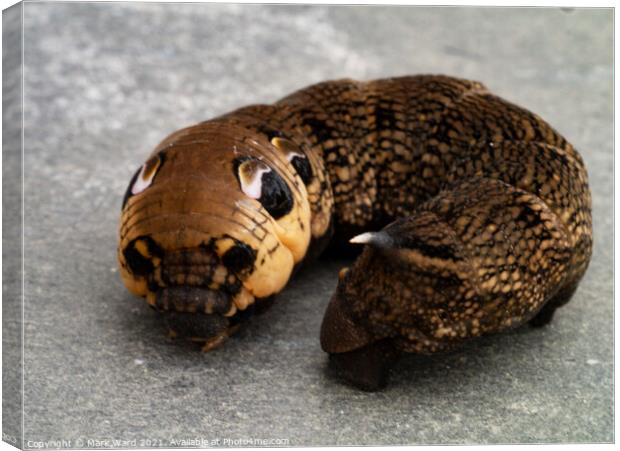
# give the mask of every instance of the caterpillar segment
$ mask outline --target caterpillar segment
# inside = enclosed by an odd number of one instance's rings
[[[359,246],[361,253],[353,265],[340,271],[337,288],[325,312],[320,335],[321,344],[338,376],[363,389],[376,390],[386,385],[390,366],[403,353],[429,354],[453,349],[475,337],[496,333],[527,323],[541,327],[551,320],[556,309],[570,300],[587,268],[592,252],[591,198],[584,161],[570,143],[540,117],[490,93],[482,83],[444,76],[422,75],[361,82],[350,80],[327,81],[298,91],[271,105],[252,105],[174,133],[162,141],[132,179],[123,202],[118,253],[124,285],[164,315],[173,334],[204,343],[205,351],[219,346],[249,315],[283,289],[295,269],[329,247]]]

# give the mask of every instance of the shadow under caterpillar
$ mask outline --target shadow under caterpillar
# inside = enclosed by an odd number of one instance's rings
[[[118,252],[121,275],[126,287],[163,314],[172,334],[204,343],[204,351],[220,345],[252,312],[268,305],[271,297],[282,290],[298,265],[321,253],[327,245],[363,244],[363,251],[351,267],[340,270],[338,287],[323,318],[320,339],[334,369],[360,388],[371,390],[385,386],[388,367],[401,352],[426,354],[449,350],[474,337],[499,332],[528,322],[542,326],[550,321],[555,310],[571,298],[590,261],[592,246],[591,199],[584,162],[574,147],[537,115],[493,95],[481,83],[444,76],[423,75],[360,82],[349,80],[328,81],[305,88],[271,105],[253,105],[175,132],[162,141],[132,178],[123,201]]]

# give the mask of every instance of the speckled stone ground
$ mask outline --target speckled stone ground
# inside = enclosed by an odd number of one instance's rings
[[[26,3],[24,14],[25,177],[24,446],[35,447],[39,441],[68,440],[71,446],[110,445],[104,440],[137,440],[127,446],[174,446],[184,439],[203,440],[286,439],[291,446],[373,444],[613,442],[612,159],[612,10],[284,6],[190,4]],[[590,171],[594,204],[595,248],[591,266],[573,301],[560,311],[551,326],[538,330],[525,328],[506,335],[483,339],[447,356],[405,358],[395,369],[389,388],[379,393],[363,393],[343,385],[325,375],[326,359],[318,344],[319,324],[342,262],[324,262],[296,277],[276,305],[218,351],[204,355],[188,344],[168,341],[161,324],[146,305],[126,292],[116,271],[115,248],[121,198],[131,175],[154,145],[171,131],[249,103],[270,102],[295,89],[325,79],[343,77],[364,79],[425,72],[444,73],[481,80],[497,93],[542,115],[580,149]],[[19,299],[9,288],[19,289],[15,263],[5,275],[5,363],[17,358]],[[5,433],[17,429],[21,415],[4,409]],[[4,263],[19,262],[18,246],[7,246]],[[19,158],[5,158],[5,173],[19,173]],[[5,389],[5,406],[19,406],[21,398]],[[19,374],[5,370],[5,380],[19,381]],[[7,206],[18,206],[17,197],[7,198]]]

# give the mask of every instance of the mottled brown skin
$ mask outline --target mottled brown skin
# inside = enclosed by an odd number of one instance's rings
[[[352,268],[341,271],[338,287],[328,307],[321,330],[321,344],[340,374],[361,388],[373,390],[387,383],[387,367],[401,352],[432,353],[452,349],[471,338],[502,331],[529,322],[540,326],[550,321],[556,308],[569,301],[592,256],[591,200],[584,163],[575,149],[541,118],[488,92],[480,83],[442,76],[414,76],[365,82],[346,80],[324,82],[297,92],[272,105],[253,105],[172,134],[154,150],[150,163],[138,176],[148,188],[133,195],[131,182],[123,209],[119,255],[122,277],[130,290],[167,315],[172,332],[205,342],[206,350],[219,344],[255,309],[283,288],[291,274],[308,256],[320,253],[333,234],[332,244],[340,245],[359,233],[368,232],[353,241],[367,243]]]

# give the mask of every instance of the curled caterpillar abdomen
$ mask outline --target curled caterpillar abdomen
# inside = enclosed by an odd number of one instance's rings
[[[549,321],[555,309],[569,300],[588,265],[592,249],[590,195],[584,163],[574,148],[541,118],[490,93],[479,83],[442,76],[415,76],[364,82],[345,80],[320,83],[297,92],[272,105],[254,105],[173,133],[156,148],[147,162],[135,174],[124,197],[118,253],[122,277],[128,289],[165,315],[172,333],[203,342],[206,351],[222,343],[253,310],[268,305],[268,299],[283,289],[296,267],[324,249],[330,239],[335,246],[350,241],[367,245],[351,268],[341,270],[338,287],[328,307],[321,330],[321,343],[334,365],[347,378],[362,388],[375,389],[385,383],[385,366],[401,352],[430,353],[450,349],[473,337],[498,332],[530,321],[538,326]]]

